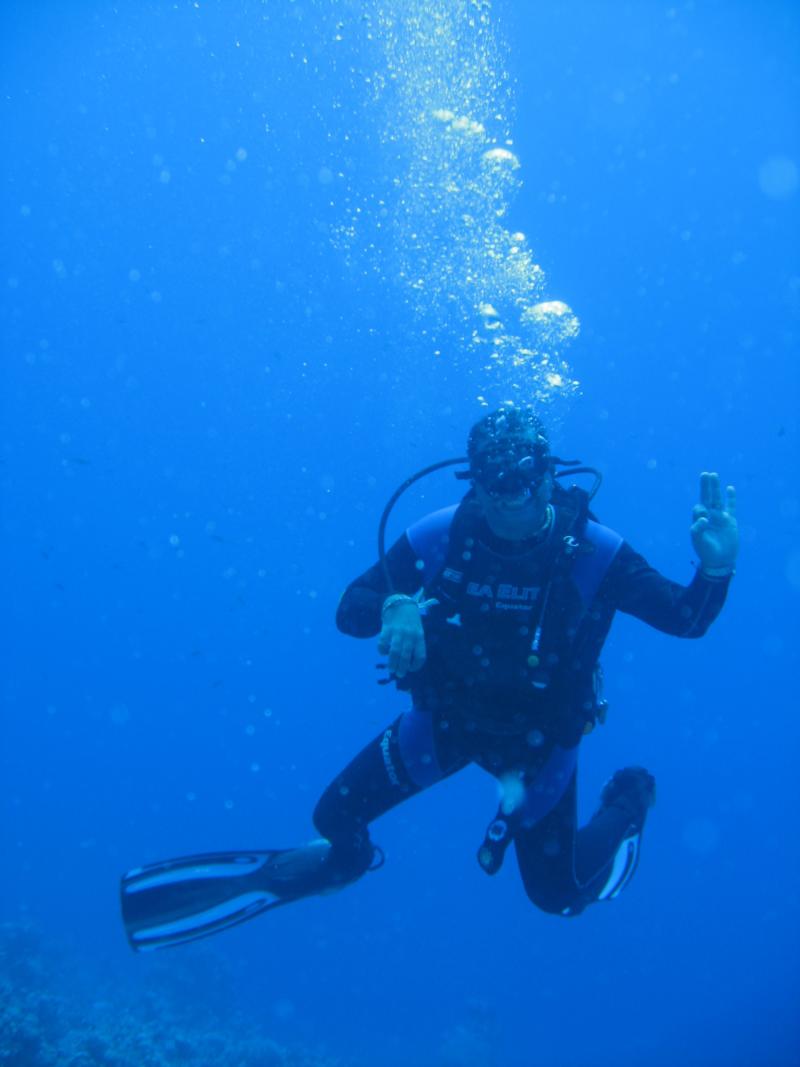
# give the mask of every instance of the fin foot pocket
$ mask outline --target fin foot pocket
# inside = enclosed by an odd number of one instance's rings
[[[264,886],[281,898],[295,899],[327,888],[330,881],[330,871],[331,843],[324,839],[318,839],[303,846],[278,852],[264,867],[263,878]]]

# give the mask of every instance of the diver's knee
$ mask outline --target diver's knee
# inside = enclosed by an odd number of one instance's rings
[[[340,888],[361,878],[366,872],[377,869],[384,864],[384,852],[372,843],[368,835],[364,834],[357,838],[336,839],[331,842],[331,849],[327,863],[331,888]]]
[[[314,810],[312,818],[316,831],[330,843],[331,849],[328,860],[328,866],[335,874],[336,881],[343,883],[355,880],[376,863],[376,849],[370,838],[368,824],[363,820],[355,817],[331,800],[329,789],[322,797]]]

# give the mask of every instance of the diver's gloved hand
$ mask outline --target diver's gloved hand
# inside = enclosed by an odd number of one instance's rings
[[[425,663],[426,651],[420,604],[417,599],[396,594],[387,598],[382,609],[382,628],[378,642],[378,649],[380,653],[388,656],[388,671],[397,678],[403,678],[407,673],[419,670]]]
[[[691,533],[693,545],[699,559],[702,571],[712,577],[721,577],[733,573],[738,552],[738,526],[736,518],[736,494],[733,486],[727,486],[723,493],[718,473],[702,472],[700,486],[701,503],[694,507]]]

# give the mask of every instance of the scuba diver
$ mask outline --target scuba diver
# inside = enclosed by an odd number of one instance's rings
[[[703,473],[690,533],[700,563],[689,586],[676,585],[657,572],[616,533],[599,523],[589,508],[601,477],[593,469],[552,456],[545,428],[531,407],[507,405],[477,421],[469,434],[467,459],[442,461],[409,478],[392,497],[381,519],[378,562],[348,586],[338,606],[337,625],[342,632],[363,639],[377,636],[389,681],[410,694],[412,704],[356,756],[323,793],[312,818],[320,839],[298,848],[191,856],[135,869],[121,880],[123,916],[131,945],[142,952],[195,940],[297,899],[341,888],[383,864],[383,852],[370,840],[370,823],[403,801],[475,762],[499,781],[500,802],[476,856],[486,874],[497,873],[512,842],[526,894],[542,911],[576,917],[590,904],[618,897],[636,870],[646,816],[656,797],[654,776],[639,766],[618,770],[604,786],[596,812],[583,828],[577,822],[577,759],[580,742],[605,716],[598,659],[616,611],[632,615],[663,632],[688,639],[702,636],[721,610],[735,565],[738,541],[734,487],[723,490],[716,473]],[[469,468],[455,475],[471,484],[461,503],[438,511],[411,525],[387,553],[383,534],[392,505],[409,485],[433,469],[467,462]],[[596,476],[592,491],[561,484],[564,477],[589,472]]]

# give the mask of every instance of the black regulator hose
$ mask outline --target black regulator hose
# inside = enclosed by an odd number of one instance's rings
[[[395,591],[386,559],[385,538],[385,532],[388,520],[392,510],[398,499],[410,486],[423,477],[440,469],[451,466],[470,462],[466,456],[453,459],[443,460],[426,467],[407,478],[395,491],[388,501],[383,511],[378,528],[378,547],[379,559],[389,593]]]

